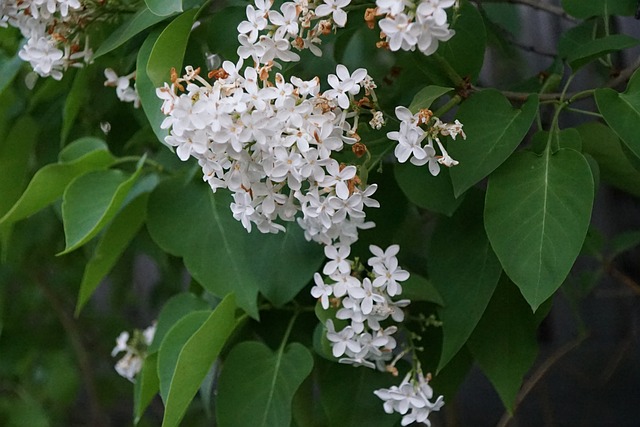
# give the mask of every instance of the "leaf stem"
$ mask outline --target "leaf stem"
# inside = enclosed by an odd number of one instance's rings
[[[443,114],[444,114],[450,110],[461,102],[463,98],[459,95],[455,95],[445,104],[433,113],[434,117],[439,117]]]

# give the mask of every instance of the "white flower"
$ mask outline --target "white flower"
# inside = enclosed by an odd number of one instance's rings
[[[318,17],[322,17],[327,16],[331,14],[333,20],[337,26],[342,27],[346,26],[347,17],[347,13],[342,9],[350,4],[350,0],[323,0],[323,4],[317,5],[315,12]]]
[[[417,44],[420,33],[420,27],[414,23],[410,21],[408,16],[404,14],[399,14],[392,18],[383,18],[379,23],[380,29],[386,34],[389,43],[389,47],[392,51],[396,51],[400,49],[405,50],[410,50]]]
[[[332,293],[332,286],[325,283],[319,273],[314,273],[314,281],[316,285],[311,289],[311,295],[315,298],[320,299],[322,306],[325,310],[329,308],[329,302],[328,298]]]

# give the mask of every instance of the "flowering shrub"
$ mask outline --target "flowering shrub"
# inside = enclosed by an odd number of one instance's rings
[[[22,235],[18,224],[62,198],[58,211],[64,227],[64,257],[84,247],[76,314],[80,316],[101,282],[112,275],[130,244],[138,242],[177,278],[184,267],[192,279],[189,292],[171,292],[151,327],[119,335],[111,356],[123,355],[115,365],[117,373],[135,383],[134,419],[137,424],[157,393],[164,404],[163,426],[179,425],[198,392],[208,406],[214,398],[216,426],[342,425],[345,412],[360,425],[431,424],[430,414],[442,410],[474,359],[491,381],[508,411],[515,409],[522,380],[536,358],[535,332],[585,244],[597,183],[603,181],[639,196],[636,165],[640,147],[632,119],[640,116],[638,63],[619,70],[611,54],[640,43],[628,35],[611,34],[608,14],[632,14],[627,2],[611,0],[603,7],[571,0],[562,2],[567,10],[539,7],[580,23],[561,39],[556,65],[523,84],[524,92],[483,88],[479,79],[492,22],[481,2],[446,0],[397,1],[305,0],[214,5],[206,1],[10,0],[0,4],[0,26],[8,41],[1,64],[0,95],[9,100],[32,97],[29,106],[19,105],[0,130],[9,136],[0,160],[13,168],[0,202],[0,233],[5,250]],[[24,186],[38,133],[30,113],[62,96],[58,161],[42,165]],[[346,408],[332,397],[343,378],[317,375],[337,369],[336,363],[362,370],[357,398],[367,404]],[[598,89],[577,87],[573,78],[587,66],[607,68],[614,77]],[[569,112],[594,119],[575,128],[559,128]],[[595,98],[597,112],[576,108],[586,98]],[[180,266],[168,268],[170,256],[183,258]],[[614,91],[629,79],[625,93]],[[310,421],[320,411],[323,418],[315,424]],[[628,174],[610,173],[624,167]]]

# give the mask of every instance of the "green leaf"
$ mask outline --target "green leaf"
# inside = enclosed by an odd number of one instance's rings
[[[169,135],[168,129],[161,129],[161,125],[166,116],[163,113],[161,109],[163,101],[156,95],[156,87],[147,74],[147,67],[152,49],[160,33],[154,32],[148,36],[140,48],[137,59],[136,68],[136,89],[140,98],[143,110],[150,124],[153,131],[160,142],[166,145],[165,141],[165,137]]]
[[[82,309],[102,280],[114,266],[129,244],[141,228],[145,220],[148,193],[138,197],[125,207],[116,216],[111,224],[106,228],[85,268],[76,305],[75,315],[78,316]]]
[[[182,318],[191,312],[208,310],[210,308],[209,304],[202,299],[190,293],[181,293],[174,296],[166,302],[159,314],[153,341],[148,349],[149,354],[155,352],[159,349],[164,338],[171,328]]]
[[[140,175],[142,163],[140,163],[135,173],[130,176],[119,170],[96,171],[78,177],[72,181],[66,189],[63,196],[62,211],[66,242],[65,250],[59,254],[66,254],[83,245],[100,232],[119,211],[131,189]]]
[[[419,110],[424,109],[429,109],[435,100],[444,95],[452,91],[454,88],[447,87],[435,86],[431,85],[424,88],[419,91],[416,94],[408,108],[415,115]]]
[[[590,220],[594,196],[593,177],[588,162],[580,153],[570,149],[561,149],[552,155],[549,148],[542,156],[528,151],[517,153],[490,177],[487,190],[485,210],[485,227],[493,248],[505,271],[516,284],[534,311],[557,290],[567,276],[583,244]]]
[[[482,67],[484,59],[487,37],[483,18],[474,5],[468,1],[464,0],[455,19],[451,24],[451,28],[456,32],[453,38],[441,44],[436,54],[463,78],[468,77],[470,82],[475,82]],[[447,73],[441,61],[434,56],[430,57],[422,55],[410,55],[417,67],[428,77],[431,83],[442,86],[448,86],[455,83]]]
[[[567,13],[577,18],[584,19],[594,16],[617,15],[623,15],[630,16],[634,15],[637,7],[637,0],[591,0],[587,1],[583,0],[562,0],[562,5]]]
[[[168,18],[168,16],[160,16],[145,7],[137,12],[128,19],[105,40],[96,51],[93,58],[95,59],[114,50],[141,32],[150,27]]]
[[[25,218],[49,205],[62,196],[65,189],[70,182],[77,177],[89,172],[106,168],[113,163],[114,159],[102,141],[100,146],[96,146],[96,139],[90,138],[83,138],[72,143],[61,152],[60,156],[61,162],[45,166],[36,173],[20,198],[0,220],[0,226],[4,226]]]
[[[451,176],[455,195],[459,196],[493,171],[505,161],[518,146],[526,135],[535,117],[538,105],[538,98],[534,95],[530,96],[521,109],[514,109],[506,98],[496,90],[485,90],[473,95],[459,107],[457,117],[464,126],[464,130],[467,136],[467,140],[458,140],[448,145],[448,152],[461,163],[451,169]]]
[[[65,143],[75,121],[81,108],[88,99],[90,94],[89,85],[89,77],[88,68],[82,68],[76,72],[72,86],[66,98],[63,110],[63,119],[60,139],[63,144]]]
[[[640,40],[634,38],[623,34],[616,34],[592,40],[573,49],[568,55],[566,59],[574,72],[583,66],[604,55],[610,53],[636,46],[640,44]]]
[[[640,230],[633,230],[616,235],[612,240],[611,245],[612,252],[611,256],[614,257],[632,249],[639,245],[640,245]]]
[[[170,82],[170,71],[173,66],[180,75],[182,64],[187,44],[197,9],[192,9],[177,16],[159,35],[152,48],[146,68],[147,74],[149,78],[155,87],[160,87],[165,82]]]
[[[18,200],[26,182],[26,174],[28,170],[28,163],[37,139],[39,128],[38,123],[30,116],[26,115],[19,118],[11,128],[7,136],[0,141],[0,170],[3,176],[0,182],[0,215],[7,213],[13,204]]]
[[[422,301],[431,302],[444,307],[444,302],[437,289],[429,280],[418,274],[411,272],[410,278],[406,281],[402,283],[402,297],[409,299],[412,301]]]
[[[4,91],[11,83],[15,78],[19,71],[23,63],[23,62],[17,54],[11,58],[7,60],[3,60],[0,64],[0,96]]]
[[[286,233],[275,234],[249,233],[232,216],[228,206],[232,200],[228,192],[220,191],[214,194],[208,186],[201,183],[185,183],[178,179],[164,181],[152,194],[149,205],[148,229],[155,242],[167,252],[184,258],[185,265],[194,278],[210,292],[220,297],[233,291],[236,295],[238,305],[256,319],[258,315],[256,298],[259,291],[277,306],[290,301],[309,282],[324,260],[324,256],[321,246],[305,240],[302,230],[294,223],[289,223]],[[188,219],[184,214],[184,206],[191,207]]]
[[[608,126],[595,122],[591,122],[579,126],[575,128],[580,134],[582,138],[584,152],[590,154],[598,163],[602,179],[611,185],[619,189],[640,198],[640,171],[634,168],[622,149],[620,141],[615,133]]]
[[[142,368],[136,379],[134,386],[134,425],[138,424],[143,415],[145,410],[151,402],[153,398],[159,391],[159,382],[157,370],[158,354],[154,353],[155,354],[149,354],[144,360]]]
[[[192,334],[186,334],[181,338],[187,338],[182,345],[171,339],[180,324],[191,319],[192,314],[184,318],[167,334],[159,352],[158,360],[161,394],[164,398],[165,406],[165,412],[162,425],[166,427],[178,426],[190,403],[223,347],[227,339],[236,327],[237,323],[235,316],[236,304],[232,294],[225,297],[216,308]]]
[[[398,414],[388,415],[384,412],[382,402],[373,392],[381,388],[387,388],[395,381],[388,375],[382,375],[378,372],[365,368],[357,368],[324,361],[318,374],[320,401],[329,421],[325,427],[360,427],[364,426],[389,427],[396,426],[400,418]]]
[[[273,426],[286,427],[291,424],[291,407],[294,394],[313,368],[313,358],[308,349],[298,343],[289,344],[285,349],[283,345],[275,354],[265,345],[258,342],[243,342],[233,348],[224,362],[219,379],[216,407],[217,421],[220,427],[269,427]]]
[[[531,367],[536,358],[537,350],[536,332],[537,328],[535,316],[515,285],[507,279],[501,280],[483,316],[469,340],[468,345],[472,354],[497,391],[505,407],[511,413],[524,376]]]
[[[637,130],[637,125],[640,118],[640,70],[636,70],[629,82],[625,93],[619,93],[612,89],[606,88],[597,89],[595,93],[595,97],[597,105],[606,122],[620,138],[635,157],[640,158],[640,134]]]
[[[419,207],[443,214],[449,216],[453,214],[465,197],[455,198],[451,180],[449,168],[441,168],[440,173],[434,177],[429,171],[427,166],[418,167],[409,163],[404,164],[395,164],[393,168],[396,181],[403,192],[410,201]]]
[[[145,4],[146,4],[150,11],[157,15],[162,16],[167,16],[175,13],[182,12],[182,0],[145,0]]]
[[[442,352],[438,367],[438,372],[446,366],[464,345],[479,321],[495,289],[502,271],[500,264],[490,246],[482,224],[483,193],[478,190],[470,193],[463,204],[452,218],[443,218],[434,231],[428,257],[429,263],[428,267],[431,280],[438,290],[444,302],[444,308],[439,310],[443,336]]]

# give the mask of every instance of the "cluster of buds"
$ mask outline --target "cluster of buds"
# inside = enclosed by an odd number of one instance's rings
[[[115,369],[119,375],[133,382],[135,378],[142,368],[143,363],[147,353],[147,349],[152,342],[156,331],[156,325],[155,323],[144,330],[134,330],[132,337],[127,331],[123,331],[116,339],[116,345],[112,351],[112,358],[122,352],[125,353],[115,365]]]

